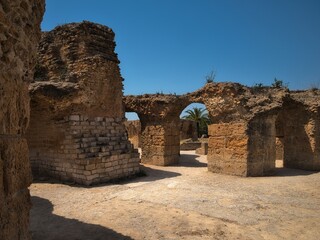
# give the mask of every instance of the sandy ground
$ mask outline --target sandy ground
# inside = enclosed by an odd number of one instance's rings
[[[271,177],[245,178],[215,174],[207,171],[205,155],[200,157],[192,151],[182,152],[180,165],[168,167],[143,166],[147,176],[124,182],[120,184],[111,184],[88,188],[72,185],[66,185],[55,183],[34,183],[30,188],[33,206],[31,213],[31,232],[34,240],[64,240],[139,239],[248,239],[256,240],[263,239],[301,239],[316,240],[320,239],[320,173],[288,169],[279,169],[276,175]]]

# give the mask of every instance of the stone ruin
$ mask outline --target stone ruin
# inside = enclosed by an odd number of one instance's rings
[[[308,170],[320,170],[320,134],[319,127],[320,91],[316,90],[302,91],[290,91],[284,88],[272,88],[268,87],[254,88],[246,87],[236,83],[209,83],[202,88],[192,93],[181,95],[148,94],[136,96],[124,96],[126,111],[138,113],[141,122],[142,150],[141,162],[144,163],[164,166],[174,164],[179,161],[179,132],[176,127],[179,122],[179,116],[182,110],[191,103],[204,103],[209,113],[212,124],[208,126],[209,136],[207,161],[208,159],[208,170],[212,172],[242,176],[262,176],[272,174],[275,169],[276,152],[283,152],[284,167]]]
[[[132,148],[132,144],[128,141],[124,125],[124,111],[122,103],[122,79],[118,65],[119,61],[114,51],[115,46],[113,30],[105,26],[85,21],[81,23],[73,23],[60,26],[49,32],[44,32],[39,45],[37,62],[34,79],[29,88],[31,100],[30,126],[27,133],[33,176],[38,177],[48,176],[65,181],[71,181],[81,184],[90,185],[105,182],[116,179],[132,176],[139,172],[139,153]]]
[[[30,239],[30,235],[28,230],[29,212],[31,205],[28,187],[31,183],[31,178],[30,166],[28,156],[28,148],[25,136],[29,121],[29,105],[28,84],[32,80],[37,44],[40,38],[40,24],[44,10],[44,2],[41,0],[2,0],[0,3],[0,72],[0,240]]]
[[[50,33],[44,33],[40,47],[34,82],[30,86],[31,102],[31,121],[29,117],[29,103],[28,86],[33,77],[33,69],[37,44],[40,38],[40,24],[44,10],[44,0],[2,0],[0,6],[0,54],[1,58],[0,93],[0,239],[30,239],[28,228],[30,204],[30,197],[28,186],[32,183],[26,134],[29,121],[30,125],[27,136],[29,142],[30,156],[35,174],[45,174],[85,184],[91,184],[133,174],[139,170],[137,154],[128,142],[123,122],[124,112],[121,101],[122,93],[122,86],[117,57],[114,53],[113,32],[108,28],[91,23],[71,24],[59,27]],[[193,101],[205,104],[213,123],[209,127],[208,160],[208,169],[213,172],[243,176],[262,176],[272,173],[275,167],[276,143],[282,144],[281,150],[285,167],[320,171],[320,132],[319,127],[320,91],[316,90],[290,92],[286,89],[266,88],[250,88],[234,83],[210,83],[195,92],[179,96],[159,94],[155,95],[127,96],[123,98],[126,110],[137,112],[141,120],[142,142],[142,162],[160,165],[167,165],[179,162],[179,131],[177,125],[181,111]]]
[[[141,147],[141,125],[140,120],[127,120],[129,121],[125,121],[125,125],[128,136],[128,138],[133,145],[136,149]],[[183,140],[188,139],[197,140],[197,135],[196,122],[189,120],[184,119],[180,119],[180,141]]]

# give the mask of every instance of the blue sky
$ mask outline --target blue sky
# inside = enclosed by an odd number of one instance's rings
[[[275,77],[289,84],[289,89],[305,89],[315,85],[320,87],[320,0],[114,0],[110,1],[106,0],[46,0],[46,11],[42,24],[42,30],[50,30],[60,24],[88,20],[109,26],[115,31],[117,44],[116,51],[121,62],[121,74],[125,78],[124,87],[124,94],[137,94],[163,92],[181,94],[193,91],[203,86],[205,82],[205,77],[213,68],[216,72],[216,81],[231,81],[250,86],[259,83],[270,85]]]

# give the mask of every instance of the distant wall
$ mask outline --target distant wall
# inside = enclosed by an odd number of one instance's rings
[[[141,124],[139,120],[134,120],[130,121],[125,121],[125,125],[128,136],[129,141],[134,145],[134,148],[140,148],[141,146]],[[197,135],[196,124],[195,122],[190,120],[180,119],[180,140],[189,139],[193,139],[193,140],[197,139]]]
[[[134,148],[136,149],[141,147],[141,125],[139,120],[135,120],[131,121],[126,121],[124,122],[125,126],[128,136],[129,141],[133,144]]]

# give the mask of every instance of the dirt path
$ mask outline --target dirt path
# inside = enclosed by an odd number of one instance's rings
[[[180,166],[163,167],[143,166],[148,176],[139,178],[123,183],[87,188],[51,183],[35,183],[30,187],[33,206],[31,213],[31,229],[34,240],[63,240],[140,239],[244,239],[302,239],[315,240],[320,238],[320,173],[316,173],[298,170],[282,169],[274,177],[243,178],[215,174],[207,172],[205,157],[196,155],[192,151],[182,152]]]

